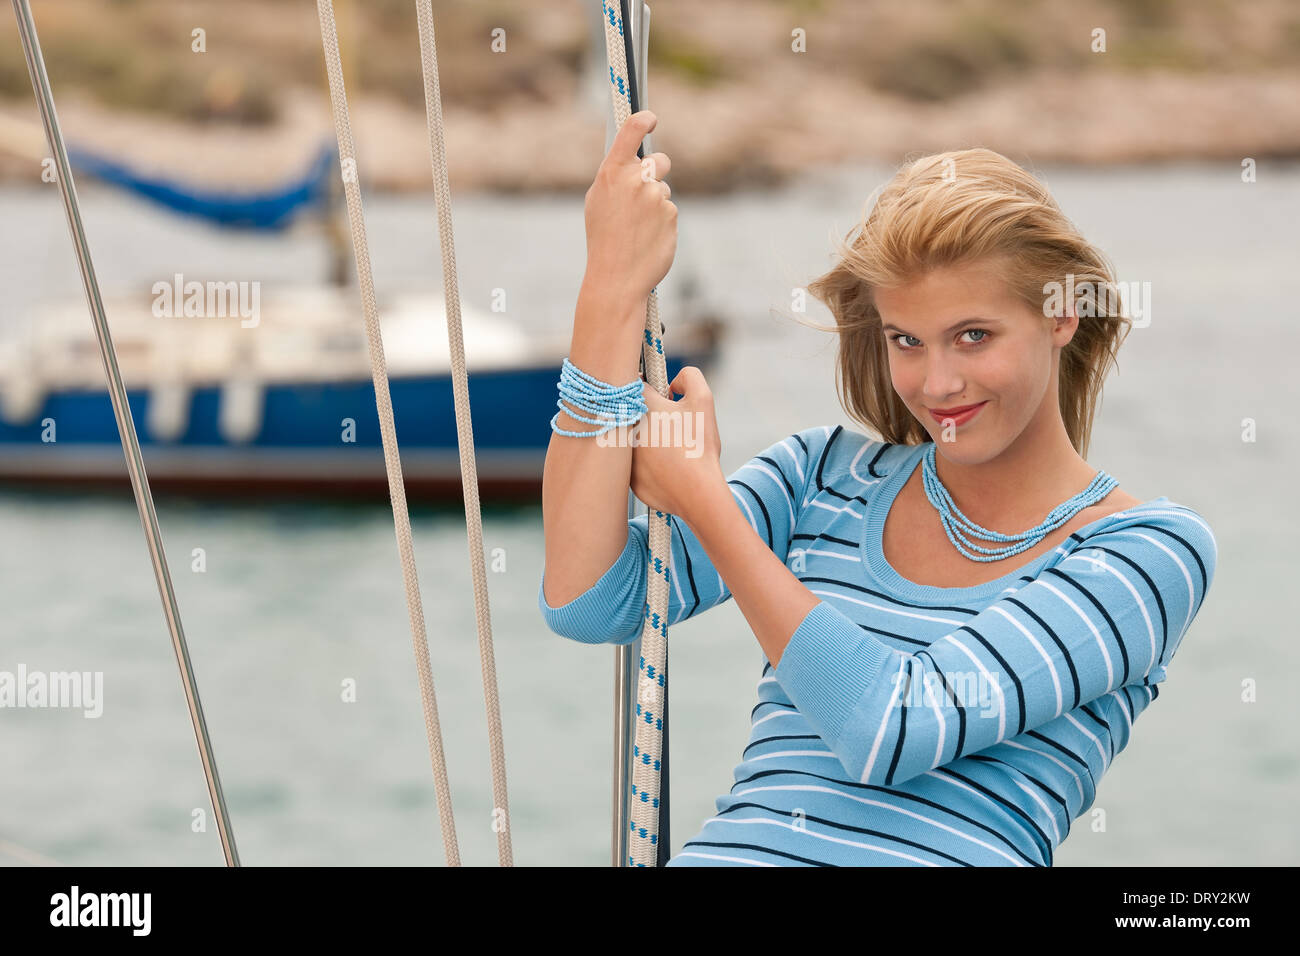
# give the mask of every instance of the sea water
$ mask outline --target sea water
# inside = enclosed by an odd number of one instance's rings
[[[1121,282],[1150,283],[1150,323],[1133,330],[1105,390],[1088,458],[1141,500],[1165,494],[1209,519],[1220,547],[1217,577],[1154,705],[1138,719],[1133,739],[1102,781],[1094,808],[1074,823],[1056,865],[1296,864],[1300,849],[1294,810],[1300,706],[1286,682],[1300,661],[1286,609],[1294,576],[1295,342],[1300,294],[1293,210],[1300,207],[1300,170],[1264,167],[1251,185],[1227,164],[1042,172],[1068,215],[1114,259]],[[157,514],[240,855],[246,864],[443,864],[444,859],[392,515],[386,503],[255,505],[160,497]],[[0,863],[221,865],[222,854],[178,672],[135,505],[128,492],[90,496],[0,492],[0,670],[103,673],[97,720],[72,707],[0,709]],[[800,286],[828,266],[831,234],[844,235],[887,168],[828,169],[779,192],[680,198],[678,254],[660,300],[669,341],[685,284],[726,313],[731,334],[710,378],[728,473],[777,439],[817,423],[854,426],[836,403],[833,338],[790,321]],[[488,579],[509,780],[509,821],[517,865],[608,865],[613,650],[581,645],[546,631],[536,605],[544,553],[540,505],[484,510]],[[455,509],[413,508],[412,528],[462,861],[495,866],[494,808],[464,515]],[[713,811],[745,744],[763,657],[738,608],[730,602],[671,629],[671,839],[675,853]],[[80,191],[94,263],[105,289],[141,290],[179,273],[197,280],[296,284],[326,275],[325,243],[310,231],[256,238],[204,228],[87,183]],[[457,195],[454,213],[463,300],[485,306],[503,288],[511,317],[549,331],[568,331],[585,261],[581,194],[536,198]],[[7,275],[0,324],[21,329],[37,303],[81,296],[79,277],[56,192],[1,188],[0,260]],[[365,203],[377,288],[383,293],[441,288],[433,199],[368,195]],[[553,407],[519,411],[549,420]]]

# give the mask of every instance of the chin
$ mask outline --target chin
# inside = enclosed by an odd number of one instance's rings
[[[1007,447],[995,431],[989,428],[992,423],[981,420],[987,417],[987,407],[970,423],[956,428],[951,441],[943,441],[945,427],[930,420],[930,425],[925,429],[930,439],[935,445],[936,456],[941,455],[957,465],[977,465],[993,460]],[[922,407],[922,413],[929,418],[929,411]]]
[[[953,463],[968,466],[983,464],[994,459],[1004,450],[1005,446],[989,440],[987,436],[979,435],[965,435],[959,430],[954,441],[946,442],[942,440],[942,428],[929,433],[935,445],[936,457],[942,456]]]
[[[942,457],[956,464],[967,465],[979,465],[989,460],[995,456],[990,455],[982,443],[960,439],[954,442],[944,442],[939,438],[935,438],[935,457]]]

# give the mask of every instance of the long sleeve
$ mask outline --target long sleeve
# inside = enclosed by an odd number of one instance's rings
[[[915,608],[915,613],[951,621],[954,629],[922,651],[909,654],[886,645],[825,600],[813,608],[795,631],[776,668],[777,681],[854,778],[866,784],[892,785],[1036,728],[1115,691],[1155,691],[1204,598],[1216,568],[1217,546],[1208,524],[1193,510],[1171,504],[1165,507],[1137,508],[1079,543],[1066,558],[974,615],[965,618],[950,608]]]
[[[763,541],[785,562],[793,532],[812,476],[839,428],[819,426],[793,434],[762,451],[726,479],[743,514]],[[627,543],[618,558],[587,591],[560,607],[549,606],[544,595],[544,571],[537,602],[550,631],[583,643],[629,644],[641,634],[645,611],[648,560],[648,514],[629,518]],[[670,626],[720,604],[732,595],[690,527],[675,515],[670,517],[672,550],[671,554],[668,618]]]

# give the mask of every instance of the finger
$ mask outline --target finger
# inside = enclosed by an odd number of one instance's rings
[[[651,153],[647,159],[653,159],[655,164],[655,178],[663,180],[671,168],[671,162],[667,154],[661,151]]]
[[[666,153],[656,152],[648,155],[640,160],[643,180],[647,181],[664,179],[671,167],[671,162]]]
[[[652,156],[648,156],[641,160],[640,173],[641,181],[645,183],[654,183],[659,187],[663,194],[663,199],[669,199],[671,195],[671,190],[667,183],[657,178],[657,173]]]
[[[636,154],[644,138],[657,124],[657,117],[650,110],[642,110],[628,117],[620,128],[609,151],[609,157],[618,162],[640,163],[641,159]]]
[[[674,387],[683,394],[690,393],[708,394],[709,389],[702,372],[697,366],[684,366],[673,380]]]

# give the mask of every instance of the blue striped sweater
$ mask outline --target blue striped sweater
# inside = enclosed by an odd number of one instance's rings
[[[1048,552],[995,580],[969,587],[921,586],[900,576],[884,558],[881,539],[888,508],[928,447],[881,443],[838,425],[809,428],[771,446],[727,478],[733,495],[755,531],[820,600],[799,625],[774,670],[764,655],[750,735],[729,792],[716,799],[716,812],[670,861],[668,866],[795,865],[1050,866],[1073,821],[1091,807],[1102,775],[1130,738],[1134,720],[1155,700],[1171,660],[1206,595],[1216,567],[1217,542],[1201,515],[1162,496],[1086,524]],[[590,589],[561,607],[551,607],[539,586],[539,607],[549,628],[563,637],[590,644],[629,644],[641,634],[646,592],[647,516],[631,518],[625,551]],[[671,625],[716,606],[732,596],[690,528],[674,516],[669,619]]]

